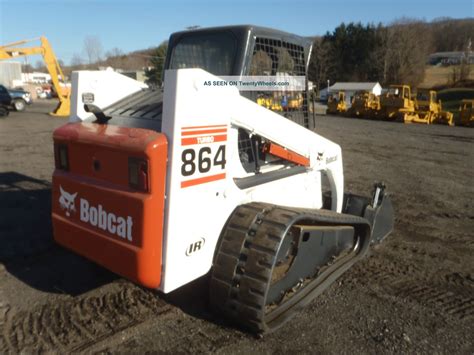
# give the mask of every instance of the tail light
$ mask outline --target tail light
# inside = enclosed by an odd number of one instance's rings
[[[56,145],[55,158],[55,162],[56,168],[63,170],[69,170],[68,152],[67,145],[62,144],[58,144]]]
[[[128,167],[129,175],[129,185],[134,189],[141,191],[147,192],[149,188],[148,175],[148,164],[146,160],[137,158],[129,158],[129,163]]]

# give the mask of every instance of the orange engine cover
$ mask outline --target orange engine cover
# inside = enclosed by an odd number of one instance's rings
[[[163,134],[150,130],[89,123],[65,124],[54,131],[56,168],[53,175],[52,198],[52,215],[54,238],[58,243],[88,258],[112,271],[147,287],[157,288],[161,283],[162,243],[167,157],[167,140]],[[131,187],[129,179],[130,159],[146,162],[146,179],[147,191],[140,191]],[[65,169],[59,162],[65,156],[59,157],[59,147],[67,156],[67,164]]]

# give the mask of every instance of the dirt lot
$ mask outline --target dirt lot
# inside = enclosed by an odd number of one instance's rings
[[[318,132],[342,145],[347,190],[366,194],[375,180],[384,180],[392,193],[396,212],[395,232],[366,259],[350,271],[282,329],[259,340],[231,326],[208,312],[206,305],[206,282],[204,278],[169,295],[143,289],[55,245],[52,241],[50,218],[50,184],[53,165],[51,131],[66,121],[45,115],[53,106],[37,103],[23,113],[13,113],[0,124],[0,352],[69,351],[139,352],[150,351],[172,352],[267,353],[400,353],[474,353],[474,129],[440,126],[408,125],[330,117],[318,117]]]

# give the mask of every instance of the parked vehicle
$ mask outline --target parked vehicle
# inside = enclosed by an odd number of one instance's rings
[[[8,91],[4,86],[0,85],[0,117],[4,117],[8,115],[9,111],[8,107],[10,107],[12,99]]]
[[[1,118],[5,117],[9,115],[9,111],[7,106],[0,105],[0,118]]]
[[[60,81],[65,79],[64,75],[57,59],[49,42],[46,37],[43,36],[39,38],[31,40],[24,40],[4,45],[0,45],[0,60],[8,60],[24,56],[37,55],[42,55],[48,71],[51,77],[53,87],[54,87],[59,99],[59,105],[51,114],[55,116],[69,116],[70,110],[70,91],[68,87],[64,88],[61,86]],[[21,100],[15,102],[17,106],[16,109],[20,111],[21,109],[26,107]],[[25,44],[37,41],[38,39],[41,44],[28,47],[23,47]]]
[[[2,85],[0,85],[1,96],[10,96],[10,102],[6,105],[11,107],[18,111],[24,111],[27,105],[30,105],[32,102],[31,94],[27,91],[21,88],[9,89]]]

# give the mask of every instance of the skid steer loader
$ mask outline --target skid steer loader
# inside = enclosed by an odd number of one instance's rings
[[[284,55],[286,70],[290,75],[306,75],[312,46],[309,40],[283,32],[252,26],[231,26],[174,33],[170,38],[165,67],[164,92],[145,89],[132,80],[115,73],[86,71],[73,73],[72,113],[69,123],[54,131],[55,166],[52,191],[52,214],[54,237],[58,243],[139,284],[168,293],[210,272],[210,305],[216,312],[250,331],[261,334],[278,328],[302,307],[312,300],[367,253],[370,244],[380,242],[393,228],[393,209],[383,184],[376,184],[371,196],[363,197],[344,193],[342,156],[339,146],[308,129],[311,124],[307,108],[307,88],[300,94],[304,101],[297,111],[275,113],[252,100],[253,93],[241,93],[233,86],[207,87],[203,83],[220,82],[220,76],[249,74],[256,53],[268,59],[257,71],[275,73],[280,65],[279,59]],[[322,191],[327,182],[330,190]]]

